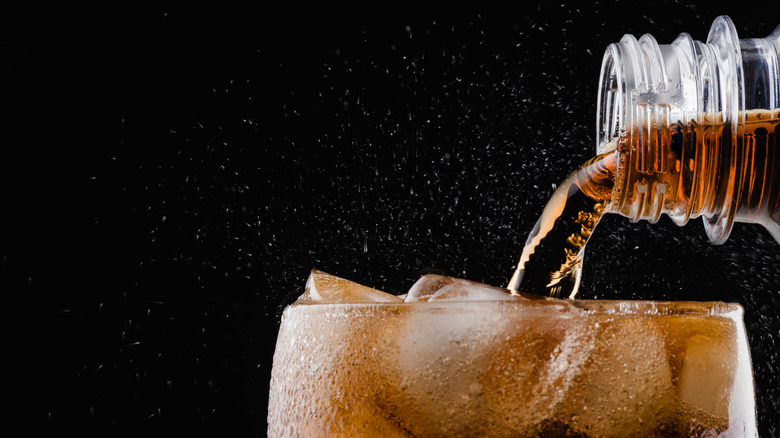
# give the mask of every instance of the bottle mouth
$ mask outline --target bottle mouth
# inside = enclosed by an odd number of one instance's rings
[[[596,149],[597,155],[616,150],[616,141],[621,135],[621,124],[626,121],[624,117],[625,80],[620,57],[620,51],[613,45],[609,45],[602,60],[597,98],[597,128]]]

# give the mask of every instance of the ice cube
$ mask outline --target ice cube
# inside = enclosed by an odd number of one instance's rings
[[[444,300],[473,301],[508,300],[513,300],[522,299],[520,296],[514,295],[508,290],[495,287],[459,284],[451,284],[441,288],[430,297],[427,301]]]
[[[480,401],[485,394],[494,389],[484,387],[480,382],[480,377],[484,372],[484,364],[491,360],[485,356],[486,347],[492,348],[492,343],[497,334],[503,332],[503,326],[508,320],[492,310],[496,304],[492,302],[471,302],[467,303],[442,303],[435,306],[407,306],[396,320],[398,324],[388,346],[385,364],[380,368],[386,380],[393,383],[378,401],[393,417],[402,419],[411,436],[480,436],[478,425],[483,425],[486,413]],[[441,308],[441,304],[446,304],[447,310]]]
[[[651,317],[628,317],[612,318],[608,315],[601,315],[597,321],[598,333],[592,350],[580,367],[580,371],[571,382],[564,402],[559,405],[558,418],[567,418],[575,431],[595,436],[641,436],[661,426],[673,412],[675,400],[670,367],[667,359],[665,341],[657,322]]]
[[[751,393],[742,389],[751,384],[749,375],[742,374],[740,382],[740,356],[744,353],[738,353],[737,326],[730,317],[709,317],[686,315],[669,317],[664,331],[667,338],[667,353],[676,386],[676,392],[681,404],[680,423],[684,429],[697,430],[710,430],[724,431],[729,428],[729,423],[736,428],[740,421],[738,413],[746,406],[745,411],[752,412],[753,397],[741,398],[741,393]]]
[[[463,279],[435,274],[426,274],[414,283],[407,293],[404,301],[409,302],[428,301],[428,299],[443,287],[454,284],[473,285],[478,285],[487,286],[485,284]]]
[[[398,382],[382,395],[381,403],[395,417],[404,419],[406,428],[414,436],[490,436],[494,437],[541,436],[551,430],[548,423],[595,341],[595,330],[581,317],[560,318],[560,313],[567,314],[568,305],[562,301],[559,307],[554,302],[507,301],[491,301],[451,302],[430,301],[431,306],[409,306],[398,320],[397,334],[390,345],[386,364],[381,368],[387,381]]]
[[[427,274],[420,278],[409,290],[404,300],[406,302],[414,302],[434,300],[453,299],[464,301],[493,300],[532,299],[549,299],[542,296],[515,292],[483,283],[459,278],[433,274]]]
[[[284,311],[274,355],[269,400],[269,436],[377,436],[399,438],[408,436],[376,401],[383,394],[389,393],[395,386],[382,379],[382,369],[388,352],[386,345],[394,335],[399,306],[387,305],[364,306],[358,305],[319,306],[315,305],[290,305]],[[391,299],[383,293],[319,271],[312,271],[300,303],[349,302],[383,299]]]
[[[716,416],[727,417],[731,390],[734,383],[736,364],[732,359],[737,356],[728,349],[735,344],[722,337],[714,337],[699,335],[691,337],[688,341],[682,364],[682,368],[679,380],[678,394],[681,400]]]
[[[306,284],[306,288],[303,294],[296,300],[295,304],[311,304],[318,303],[322,304],[341,303],[389,302],[402,302],[403,300],[397,296],[362,285],[318,270],[312,270]]]
[[[570,389],[584,362],[596,341],[597,330],[584,318],[573,315],[563,318],[540,307],[541,313],[529,306],[524,306],[517,316],[504,315],[510,320],[504,327],[504,331],[492,340],[494,345],[489,346],[484,354],[480,381],[486,389],[483,402],[487,409],[496,436],[581,436],[577,434],[565,434],[549,422],[555,421],[555,414]],[[562,313],[567,315],[566,305],[562,304]],[[507,312],[517,310],[508,305]],[[538,303],[545,306],[549,303]]]

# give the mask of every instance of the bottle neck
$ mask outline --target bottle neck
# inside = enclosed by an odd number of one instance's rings
[[[780,240],[780,225],[772,217],[777,215],[777,182],[780,178],[780,167],[774,134],[780,106],[780,79],[778,75],[780,44],[780,26],[769,38],[739,40],[732,22],[726,17],[719,17],[713,24],[706,43],[695,41],[687,34],[681,34],[672,44],[659,45],[651,35],[644,35],[638,40],[629,34],[608,47],[603,60],[599,87],[597,121],[598,130],[597,151],[600,155],[613,149],[618,151],[617,167],[610,211],[629,217],[633,222],[642,219],[655,222],[665,213],[679,226],[701,215],[711,242],[722,243],[727,239],[735,221],[763,223]]]

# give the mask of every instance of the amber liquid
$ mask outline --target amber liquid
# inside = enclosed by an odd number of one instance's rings
[[[780,228],[780,150],[777,146],[776,128],[780,122],[780,108],[772,111],[753,111],[747,113],[745,125],[745,156],[749,171],[744,179],[741,195],[740,209],[737,213],[746,221],[758,221],[762,216],[766,216],[764,224],[780,244],[780,235],[776,234]]]
[[[572,173],[555,191],[527,240],[517,268],[507,288],[519,292],[563,298],[573,298],[579,286],[584,248],[610,201],[613,187],[617,154],[613,152],[597,156],[589,160]]]
[[[776,126],[780,123],[779,110],[754,110],[744,113],[744,128],[732,142],[731,126],[706,120],[671,123],[661,141],[630,147],[624,139],[618,139],[617,150],[590,159],[570,175],[555,191],[529,236],[524,247],[516,270],[507,287],[513,291],[562,298],[574,298],[579,287],[585,246],[605,211],[615,212],[634,220],[645,219],[654,222],[661,213],[666,213],[680,226],[689,219],[701,215],[707,220],[716,220],[723,207],[733,205],[736,221],[761,223],[780,243],[780,155],[775,134]]]
[[[624,138],[617,139],[617,147],[622,153],[618,171],[619,179],[614,197],[613,211],[636,221],[644,219],[655,223],[663,212],[679,225],[683,225],[690,219],[700,216],[717,228],[725,216],[733,213],[735,222],[747,222],[762,223],[780,243],[780,210],[778,204],[780,193],[780,157],[778,153],[775,131],[780,119],[778,110],[749,110],[738,117],[742,122],[734,137],[731,123],[719,123],[704,116],[701,120],[677,121],[664,130],[646,127],[636,135],[636,146]],[[726,233],[712,241],[720,243],[727,237]],[[652,129],[662,134],[653,135]]]

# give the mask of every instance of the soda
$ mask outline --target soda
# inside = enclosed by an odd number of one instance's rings
[[[460,279],[431,275],[422,277],[405,296],[395,296],[314,270],[300,299],[284,310],[274,358],[269,402],[268,433],[270,437],[380,436],[385,437],[559,436],[592,437],[755,436],[755,403],[751,364],[740,305],[723,303],[584,300],[563,300],[525,294],[512,294],[509,290]]]

